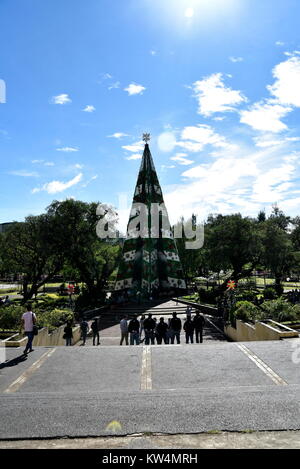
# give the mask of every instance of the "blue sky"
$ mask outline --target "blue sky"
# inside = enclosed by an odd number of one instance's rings
[[[41,213],[52,201],[72,197],[86,201],[100,201],[119,206],[119,195],[130,205],[142,153],[141,134],[149,131],[152,136],[150,146],[172,222],[195,211],[202,220],[209,213],[240,213],[255,216],[261,208],[269,212],[275,202],[289,215],[300,214],[299,160],[300,142],[300,2],[295,0],[27,0],[0,0],[0,198],[0,222],[23,219],[26,215]],[[120,211],[121,220],[125,221],[127,214],[124,205]]]

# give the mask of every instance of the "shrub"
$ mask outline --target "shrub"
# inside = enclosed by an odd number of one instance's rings
[[[37,323],[39,327],[48,327],[50,332],[51,331],[60,326],[64,324],[69,320],[73,320],[73,312],[67,309],[56,309],[49,311],[36,311],[37,319]]]
[[[3,329],[14,330],[19,329],[21,323],[21,319],[22,315],[25,311],[23,307],[19,306],[11,305],[12,306],[8,306],[1,308],[0,309],[0,329],[5,330]]]
[[[292,307],[293,311],[293,313],[294,313],[297,320],[300,320],[300,305],[298,304],[297,304]]]
[[[299,310],[281,298],[266,302],[262,306],[265,312],[265,317],[272,319],[279,322],[293,320],[297,320],[298,314],[299,314]]]
[[[56,308],[49,310],[45,310],[33,307],[32,308],[35,313],[37,317],[37,323],[38,327],[49,327],[50,332],[51,331],[70,320],[74,319],[73,318],[73,312],[69,309],[60,309]],[[25,312],[25,308],[22,306],[11,305],[11,306],[0,308],[0,329],[5,330],[19,330],[21,323],[21,318],[24,312]]]
[[[257,296],[257,292],[255,291],[249,290],[237,289],[236,294],[236,295],[240,302],[241,301],[255,302]]]
[[[237,301],[235,308],[232,313],[233,319],[235,320],[237,319],[248,322],[253,322],[257,320],[261,319],[262,315],[260,310],[252,303],[248,301],[239,301],[238,303]]]
[[[276,299],[277,295],[275,289],[272,287],[266,287],[263,291],[263,293],[264,299],[269,300],[271,300]]]

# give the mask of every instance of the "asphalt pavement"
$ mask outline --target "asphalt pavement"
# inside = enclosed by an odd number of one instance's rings
[[[297,361],[300,339],[290,339],[281,341],[233,343],[223,342],[211,344],[136,346],[39,347],[24,360],[20,359],[20,349],[7,350],[6,362],[0,367],[0,394],[1,398],[0,417],[0,439],[57,438],[68,436],[77,438],[156,433],[171,434],[194,434],[203,432],[226,431],[232,432],[300,430],[300,365]]]

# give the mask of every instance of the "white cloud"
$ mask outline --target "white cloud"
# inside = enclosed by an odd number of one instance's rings
[[[295,142],[300,141],[300,137],[289,137],[281,138],[274,139],[274,136],[272,134],[268,134],[257,137],[254,137],[255,146],[263,148],[275,146],[282,145],[286,144],[290,142]]]
[[[278,46],[283,46],[286,44],[284,42],[280,41],[276,41],[275,45],[276,44]]]
[[[119,132],[117,132],[113,134],[108,136],[108,138],[113,138],[120,139],[124,137],[128,137],[129,135],[125,133]]]
[[[150,55],[155,56],[157,53],[158,52],[154,50],[150,50]]]
[[[280,166],[276,168],[273,168],[268,171],[264,173],[259,175],[253,185],[253,190],[252,199],[259,202],[262,201],[270,203],[281,201],[284,198],[283,193],[289,190],[293,183],[289,182],[293,175],[295,168],[296,167],[292,164],[285,163]]]
[[[104,80],[112,79],[113,77],[111,74],[107,73],[102,73],[101,77],[103,81]]]
[[[70,103],[73,101],[70,99],[68,94],[62,94],[60,95],[54,96],[52,99],[52,103],[57,104],[61,104],[61,105],[65,104]]]
[[[208,125],[200,124],[197,126],[189,126],[185,127],[181,133],[181,137],[182,141],[177,142],[177,145],[189,151],[195,152],[202,151],[205,145],[209,144],[215,147],[222,148],[233,148],[232,144],[228,143],[224,137],[215,132],[213,128]]]
[[[108,87],[108,90],[116,89],[120,88],[121,83],[118,81],[117,81],[113,83]]]
[[[78,148],[72,147],[61,147],[63,148],[59,148],[55,149],[58,151],[65,152],[78,152],[79,150]]]
[[[15,176],[26,177],[39,177],[39,174],[36,172],[32,172],[25,170],[17,170],[13,171],[11,171],[8,173]]]
[[[49,194],[55,194],[61,192],[62,192],[73,186],[77,184],[82,180],[83,175],[84,174],[80,173],[71,180],[67,182],[55,181],[50,182],[45,184],[40,188],[34,188],[31,193],[37,193],[42,191],[46,191]]]
[[[130,145],[128,145],[122,146],[123,149],[127,151],[134,152],[134,153],[136,152],[143,151],[144,149],[144,142],[140,141]]]
[[[34,164],[42,164],[42,165],[50,167],[50,166],[54,166],[54,163],[52,162],[45,162],[44,160],[40,160],[36,159],[37,160],[32,160],[31,163]]]
[[[173,169],[177,166],[173,165],[161,165],[161,170],[164,171],[167,169]]]
[[[271,132],[275,133],[280,132],[288,128],[286,124],[281,121],[292,109],[288,107],[277,104],[272,100],[267,100],[269,101],[255,103],[249,110],[245,110],[241,111],[240,115],[241,117],[240,122],[246,124],[250,126],[255,130]]]
[[[143,94],[143,93],[146,89],[144,86],[133,83],[130,83],[127,88],[124,88],[124,91],[127,91],[129,96],[141,94]]]
[[[98,175],[95,175],[93,176],[85,183],[80,186],[84,188],[86,187],[93,181],[97,179],[98,177]]]
[[[88,112],[90,113],[95,111],[97,109],[92,105],[86,105],[86,106],[83,110],[83,112]]]
[[[234,63],[242,62],[244,59],[241,57],[235,57],[231,56],[230,58],[229,56],[229,60]]]
[[[226,87],[223,82],[223,75],[220,73],[216,73],[204,78],[204,79],[193,83],[193,89],[199,105],[198,113],[208,117],[217,112],[223,112],[234,111],[235,107],[246,101],[246,100],[241,91],[231,89],[230,87]]]
[[[189,165],[194,163],[194,161],[187,158],[188,155],[185,153],[179,153],[169,159],[173,160],[171,161],[175,161],[177,162],[181,165]]]
[[[142,158],[142,155],[140,154],[132,154],[132,155],[125,158],[128,160],[137,160]]]
[[[297,51],[294,51],[293,55],[287,60],[276,65],[273,70],[273,75],[276,80],[273,85],[267,86],[267,88],[272,95],[274,95],[280,104],[288,106],[300,107],[300,57],[296,55]]]

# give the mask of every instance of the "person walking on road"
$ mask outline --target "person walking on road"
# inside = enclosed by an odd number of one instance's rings
[[[165,322],[163,317],[161,317],[159,322],[157,325],[156,330],[157,340],[157,344],[161,345],[162,343],[163,340],[165,344],[168,344],[167,332],[168,328],[168,324]]]
[[[200,314],[200,311],[196,311],[196,315],[194,316],[193,321],[195,331],[196,343],[199,343],[199,335],[200,337],[200,343],[204,342],[203,341],[203,328],[205,324],[205,320],[202,314]]]
[[[177,317],[177,313],[175,312],[173,312],[172,316],[173,316],[170,321],[171,337],[171,344],[174,344],[175,336],[176,338],[177,344],[180,344],[180,334],[182,326],[181,319]]]
[[[83,341],[82,345],[85,345],[87,336],[89,330],[89,326],[88,322],[87,322],[85,317],[84,316],[80,326],[81,330],[82,341]]]
[[[73,331],[72,326],[72,321],[68,320],[65,328],[64,329],[64,334],[63,338],[65,338],[66,342],[66,346],[72,346]]]
[[[152,315],[153,314],[149,313],[148,318],[147,317],[144,321],[145,341],[145,345],[149,345],[150,340],[153,346],[155,342],[155,331],[156,323],[152,317]]]
[[[95,318],[91,325],[91,327],[93,335],[93,346],[95,346],[95,342],[97,338],[97,345],[99,345],[100,344],[99,329],[98,319],[96,318]]]
[[[33,352],[32,344],[34,336],[34,328],[36,324],[36,317],[35,313],[33,313],[31,309],[31,305],[28,304],[26,307],[26,311],[22,316],[22,326],[24,330],[25,334],[28,338],[28,340],[24,351],[24,355],[27,355],[29,350],[29,352]]]
[[[185,332],[186,336],[186,344],[188,344],[190,340],[191,344],[193,344],[194,328],[194,324],[190,316],[187,316],[187,318],[184,324],[183,328]]]
[[[123,344],[124,338],[127,346],[128,344],[128,329],[127,316],[123,316],[120,322],[121,337],[120,344],[121,345]]]
[[[130,334],[130,345],[134,345],[134,343],[137,345],[139,345],[140,341],[140,336],[139,332],[140,328],[140,324],[137,318],[138,317],[135,317],[129,322],[128,331]]]

